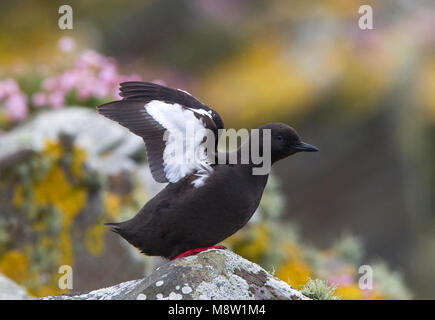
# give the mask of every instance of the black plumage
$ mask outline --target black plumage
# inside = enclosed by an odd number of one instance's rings
[[[121,84],[121,94],[123,100],[109,103],[98,107],[98,111],[105,116],[116,121],[144,139],[151,171],[157,182],[170,182],[162,191],[144,205],[135,217],[127,221],[118,223],[109,223],[113,230],[146,255],[173,258],[184,252],[197,248],[213,246],[236,232],[246,224],[259,205],[269,174],[253,175],[252,170],[255,165],[251,161],[247,164],[215,164],[205,161],[199,162],[195,168],[188,170],[184,167],[168,163],[164,155],[166,145],[163,139],[163,135],[168,126],[166,122],[170,122],[171,114],[163,114],[163,120],[156,116],[156,108],[151,110],[151,101],[163,102],[161,110],[172,109],[182,115],[189,115],[190,111],[206,129],[211,129],[218,138],[218,129],[223,129],[223,121],[215,111],[200,102],[188,93],[151,83],[139,82],[127,82]],[[271,158],[273,163],[299,151],[317,151],[317,148],[302,142],[294,129],[282,123],[272,123],[261,127],[260,131],[271,128]]]

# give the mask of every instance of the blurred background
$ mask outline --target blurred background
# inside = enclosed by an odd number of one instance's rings
[[[267,122],[285,122],[296,128],[304,140],[319,147],[321,152],[314,154],[300,154],[276,165],[259,209],[250,224],[225,242],[232,250],[257,263],[299,290],[310,278],[320,278],[337,287],[336,294],[344,299],[435,299],[435,36],[435,2],[428,0],[386,0],[382,1],[334,0],[311,1],[287,0],[164,0],[28,1],[0,2],[0,273],[26,288],[31,295],[42,296],[66,292],[58,287],[60,265],[72,265],[74,272],[74,291],[90,290],[141,277],[152,272],[155,261],[140,254],[106,229],[101,223],[129,218],[162,187],[150,177],[142,141],[117,125],[96,114],[95,106],[117,98],[118,82],[129,80],[151,81],[186,90],[220,113],[227,128],[254,128]],[[358,7],[365,4],[373,6],[374,30],[360,30]],[[73,30],[60,30],[58,8],[67,3],[73,8]],[[361,290],[358,285],[360,265],[373,267],[374,289]]]

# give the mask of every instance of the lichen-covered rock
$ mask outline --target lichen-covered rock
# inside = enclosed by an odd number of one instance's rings
[[[132,299],[152,300],[157,299],[175,300],[210,299],[214,300],[227,299],[261,300],[266,299],[287,299],[298,300],[309,299],[286,283],[276,278],[257,265],[227,250],[218,250],[212,249],[193,256],[177,259],[160,266],[156,271],[146,278],[122,283],[111,287],[80,294],[51,296],[43,299],[76,299],[80,300],[103,299],[127,300]]]
[[[14,282],[6,277],[4,275],[0,274],[0,300],[24,300],[29,299],[31,298],[25,290]]]
[[[31,295],[41,297],[68,292],[58,285],[62,275],[59,271],[62,266],[70,266],[73,271],[72,284],[75,291],[85,291],[145,276],[152,267],[152,260],[145,257],[102,224],[106,222],[129,220],[163,185],[154,181],[145,159],[145,147],[142,139],[132,134],[126,129],[101,116],[94,110],[77,107],[69,107],[63,109],[39,113],[36,117],[2,135],[0,139],[0,272],[26,288]]]
[[[104,171],[109,172],[134,169],[135,165],[130,156],[140,149],[143,149],[143,140],[136,136],[131,134],[126,128],[114,125],[112,121],[101,116],[95,111],[87,108],[79,107],[69,107],[63,109],[40,113],[35,118],[28,122],[3,135],[0,141],[0,164],[7,161],[10,158],[15,159],[16,155],[25,152],[37,152],[43,150],[45,146],[46,140],[56,140],[61,133],[74,137],[74,141],[75,145],[85,150],[89,157],[89,165]],[[107,151],[109,148],[111,152],[101,158],[100,154]]]

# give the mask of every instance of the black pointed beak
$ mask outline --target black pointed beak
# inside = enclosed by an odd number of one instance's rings
[[[320,150],[318,148],[314,146],[309,144],[302,141],[292,146],[293,149],[298,151],[299,152],[316,152]]]

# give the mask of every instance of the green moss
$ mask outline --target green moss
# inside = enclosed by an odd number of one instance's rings
[[[327,282],[323,280],[319,279],[309,279],[308,281],[301,291],[301,293],[310,298],[316,300],[339,300],[339,297],[335,296],[334,294],[336,290],[336,287],[332,287],[328,286]]]
[[[359,239],[354,236],[348,234],[344,234],[333,244],[332,249],[337,255],[350,262],[356,265],[360,265],[363,255],[363,247]]]

